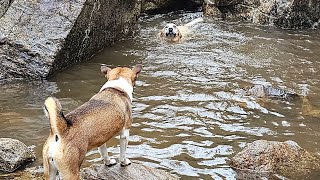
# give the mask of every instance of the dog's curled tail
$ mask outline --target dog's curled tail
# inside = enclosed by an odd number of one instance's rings
[[[72,122],[66,119],[63,113],[61,105],[58,99],[53,97],[48,97],[45,101],[44,106],[45,104],[45,112],[48,118],[49,118],[51,130],[53,133],[59,136],[70,126],[72,126]]]
[[[199,17],[186,24],[185,25],[185,26],[189,27],[201,22],[205,21],[204,20],[202,17]]]

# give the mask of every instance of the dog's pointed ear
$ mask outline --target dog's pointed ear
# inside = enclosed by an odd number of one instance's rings
[[[102,73],[105,74],[106,77],[107,75],[110,70],[111,72],[111,68],[107,67],[105,64],[101,64],[101,67],[100,68]]]
[[[178,36],[181,40],[182,36],[182,35],[179,29],[178,30]]]
[[[161,30],[159,34],[160,37],[163,37],[164,35],[163,30]]]
[[[142,65],[141,64],[137,64],[132,70],[136,75],[140,73],[142,69]]]
[[[131,79],[133,87],[134,85],[135,87],[135,83],[138,77],[138,75],[141,71],[142,69],[142,65],[141,64],[137,64],[132,70],[132,74],[133,72]]]

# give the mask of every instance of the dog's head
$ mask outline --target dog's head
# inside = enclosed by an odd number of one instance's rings
[[[177,26],[173,23],[171,23],[167,24],[162,30],[161,29],[160,36],[167,39],[168,40],[176,40],[181,38],[182,37],[180,32]]]
[[[134,86],[139,73],[141,72],[142,67],[143,66],[139,64],[135,66],[135,67],[131,69],[126,67],[117,67],[112,69],[103,64],[101,66],[101,72],[104,74],[108,81],[116,80],[120,78],[122,78],[128,81],[128,83]]]

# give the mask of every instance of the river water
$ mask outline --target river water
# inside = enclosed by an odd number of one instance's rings
[[[315,107],[320,106],[319,86],[320,82],[320,31],[294,31],[282,30],[272,27],[232,22],[226,22],[207,19],[193,27],[193,32],[180,43],[172,44],[160,41],[156,36],[159,31],[168,21],[180,24],[186,23],[195,18],[201,16],[201,13],[174,13],[163,15],[147,16],[141,17],[133,37],[121,40],[112,47],[105,49],[90,60],[73,66],[42,82],[20,82],[0,85],[0,137],[16,138],[33,147],[39,159],[34,164],[39,165],[42,161],[41,154],[42,146],[49,133],[49,124],[43,113],[42,105],[46,97],[52,95],[59,98],[66,112],[71,111],[86,101],[100,89],[105,80],[99,69],[102,62],[112,67],[121,66],[133,66],[138,63],[142,64],[143,68],[134,91],[133,113],[134,119],[127,155],[132,159],[153,167],[164,169],[178,175],[184,179],[236,179],[236,173],[228,164],[231,158],[248,143],[261,139],[280,141],[293,140],[312,153],[320,154],[320,118],[302,114],[301,101],[262,100],[243,95],[243,89],[254,84],[268,84],[305,95]],[[102,163],[97,150],[89,152],[83,166],[88,166],[93,163]],[[108,143],[113,156],[119,157],[118,139],[114,139]]]

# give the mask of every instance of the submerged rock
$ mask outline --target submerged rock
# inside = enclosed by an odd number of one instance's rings
[[[320,0],[272,0],[274,1],[266,0],[234,0],[230,1],[226,0],[205,0],[203,6],[204,15],[220,18],[235,20],[241,20],[250,22],[254,23],[275,25],[280,27],[287,28],[316,28],[320,20]]]
[[[124,1],[120,0],[110,1],[112,0],[100,1],[87,0],[71,1],[34,1],[14,0],[0,20],[0,80],[17,78],[30,79],[40,79],[48,76],[59,70],[63,69],[72,64],[89,58],[105,47],[110,45],[115,41],[124,37],[130,34],[139,15],[141,5],[139,0]]]
[[[35,156],[34,154],[25,144],[18,140],[9,138],[0,138],[0,171],[8,172],[12,172],[16,170],[23,165],[24,165],[35,160]]]
[[[240,152],[234,156],[231,160],[230,166],[240,171],[242,178],[246,177],[248,178],[257,176],[257,174],[263,174],[274,173],[282,175],[286,177],[302,177],[306,175],[311,171],[320,169],[319,158],[313,154],[309,153],[305,149],[301,148],[298,144],[292,141],[281,142],[261,140],[258,140],[251,143]]]
[[[297,94],[293,92],[289,92],[279,88],[275,88],[269,85],[255,85],[246,90],[246,95],[253,96],[259,98],[271,98],[289,100],[295,100],[300,98],[301,97]]]

